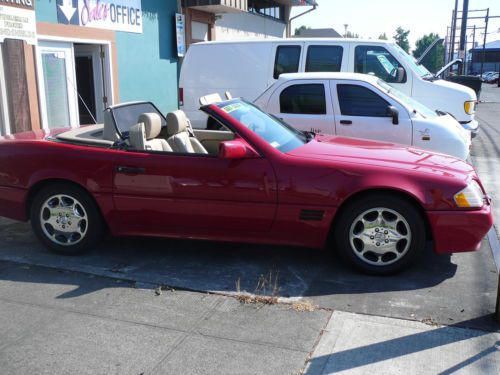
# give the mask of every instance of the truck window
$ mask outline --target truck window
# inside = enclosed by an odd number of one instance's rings
[[[274,69],[274,79],[278,79],[279,75],[285,73],[294,73],[298,72],[301,50],[301,46],[278,46],[276,52],[275,64]]]
[[[337,92],[341,114],[349,116],[387,117],[387,108],[390,104],[371,90],[363,86],[338,84],[337,87]]]
[[[288,87],[281,92],[280,97],[280,113],[301,114],[326,114],[326,108],[325,89],[323,84],[296,84]]]
[[[383,47],[379,46],[357,46],[355,49],[355,72],[369,74],[373,74],[387,82],[397,82],[398,74],[398,68],[402,67],[396,58],[391,55],[389,51]],[[402,83],[406,82],[406,70],[404,76]]]
[[[339,46],[308,46],[306,65],[305,72],[340,72],[342,60],[343,48]]]

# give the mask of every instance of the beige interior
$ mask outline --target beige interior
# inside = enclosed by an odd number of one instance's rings
[[[194,137],[189,135],[189,121],[182,111],[175,111],[167,116],[167,129],[161,128],[161,120],[157,114],[144,114],[139,117],[138,123],[130,129],[130,138],[128,142],[131,147],[136,150],[148,150],[170,152],[197,153],[203,154],[218,155],[220,142],[234,139],[234,133],[227,131],[193,129]],[[103,124],[91,125],[69,130],[56,136],[57,140],[101,147],[111,147],[116,141],[120,139],[112,123],[110,114],[108,114],[107,126]]]

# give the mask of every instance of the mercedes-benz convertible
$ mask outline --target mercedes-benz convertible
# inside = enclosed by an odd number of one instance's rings
[[[235,99],[201,106],[201,111],[221,125],[222,130],[193,130],[183,111],[174,111],[165,116],[150,102],[139,102],[116,105],[106,110],[104,124],[71,129],[22,133],[0,141],[0,216],[30,222],[37,236],[49,249],[64,254],[77,254],[93,246],[105,230],[116,236],[153,236],[290,245],[337,250],[343,258],[363,271],[379,274],[393,273],[409,265],[431,240],[436,253],[475,251],[492,224],[490,200],[472,166],[453,157],[400,145],[299,131],[243,100]]]

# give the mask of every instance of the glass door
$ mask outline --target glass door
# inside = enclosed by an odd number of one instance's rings
[[[75,127],[79,124],[76,80],[75,76],[74,55],[73,47],[72,43],[39,41],[37,49],[37,67],[39,80],[40,102],[43,128],[47,130],[60,127]]]

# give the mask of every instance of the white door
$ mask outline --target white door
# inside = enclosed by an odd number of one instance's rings
[[[280,118],[297,129],[305,131],[313,131],[317,133],[331,134],[335,134],[335,118],[332,103],[330,96],[330,88],[328,80],[295,80],[290,81],[276,89],[272,95],[266,108],[268,112]]]
[[[39,41],[37,48],[37,68],[38,74],[40,103],[43,128],[47,130],[60,127],[75,127],[79,125],[78,112],[78,107],[75,70],[74,63],[74,53],[72,43],[55,42]]]
[[[331,81],[331,92],[336,114],[335,118],[337,134],[341,136],[361,138],[377,140],[408,145],[412,145],[412,122],[406,109],[401,105],[374,87],[367,83],[352,81]],[[387,111],[389,106],[395,107],[399,113],[398,120],[398,124],[394,124],[392,118]]]
[[[8,107],[7,94],[6,83],[3,64],[3,60],[2,43],[0,43],[0,136],[6,135],[10,134],[9,119]]]

